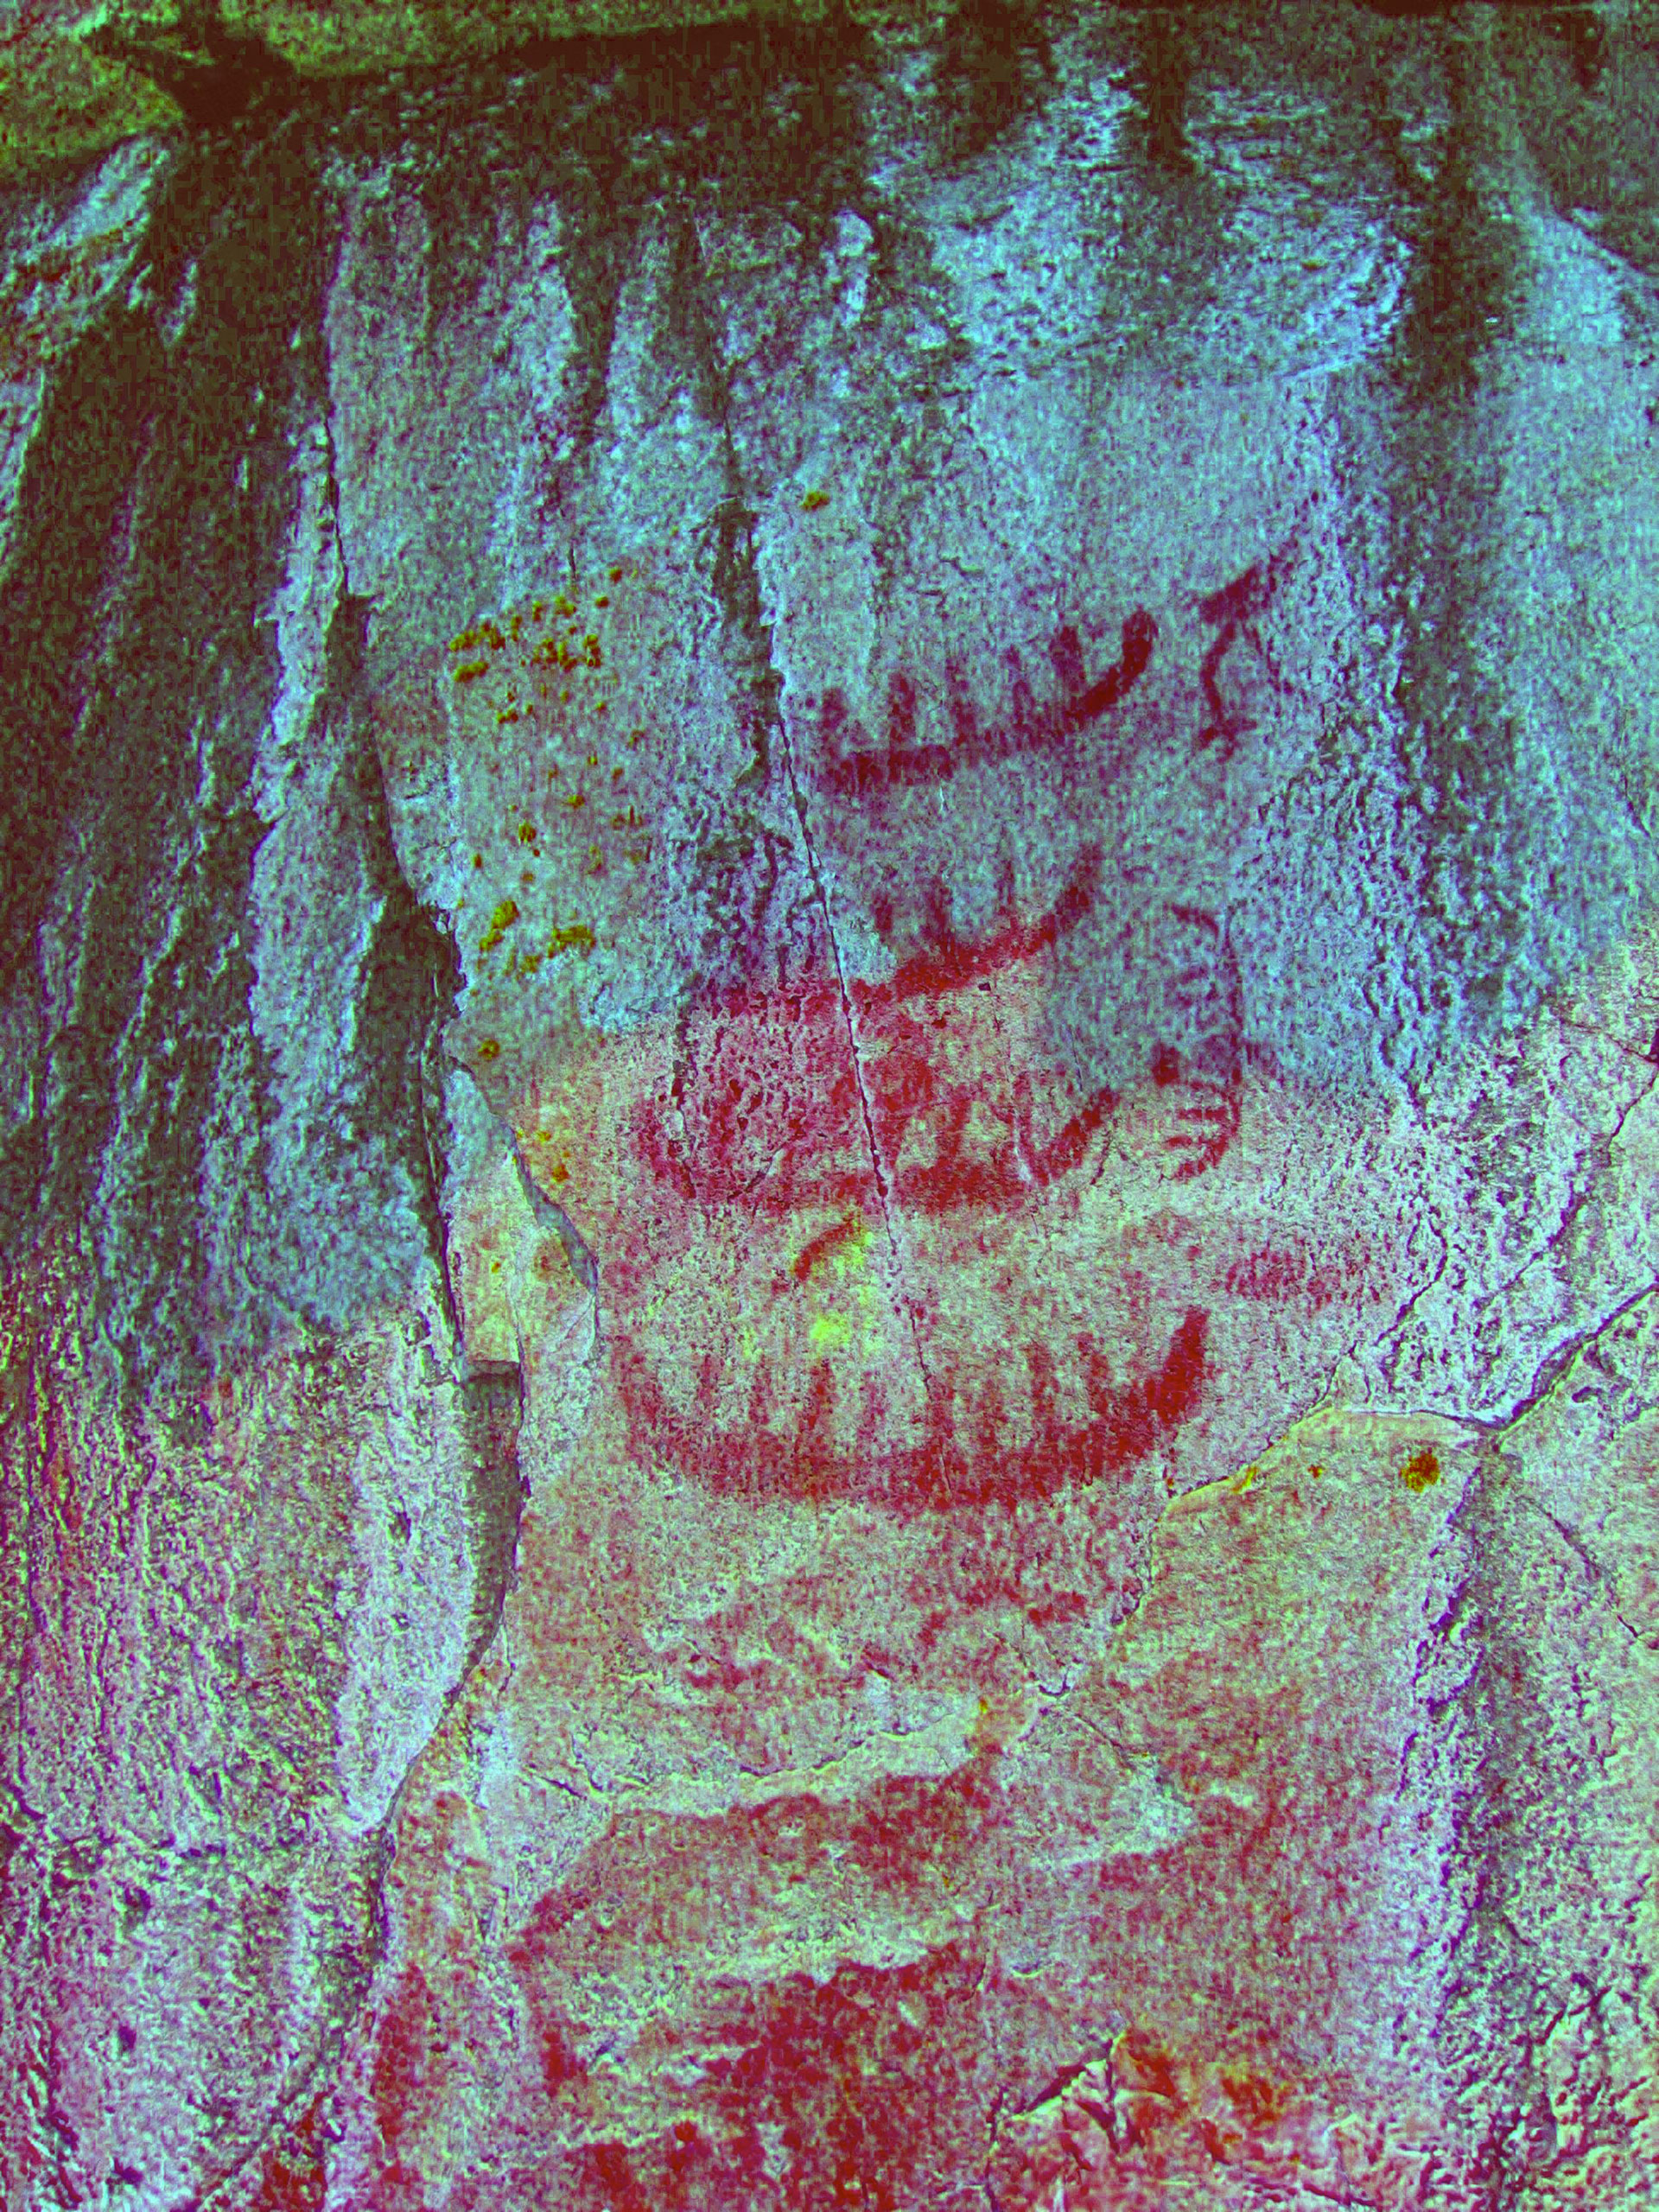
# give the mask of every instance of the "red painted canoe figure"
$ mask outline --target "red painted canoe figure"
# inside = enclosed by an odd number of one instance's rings
[[[1088,850],[1047,912],[1024,919],[1007,892],[990,932],[972,940],[954,933],[940,893],[920,939],[884,982],[841,981],[821,973],[712,997],[683,1025],[669,1083],[633,1106],[628,1135],[635,1190],[605,1226],[601,1262],[602,1323],[635,1456],[723,1490],[760,1497],[866,1497],[902,1512],[1046,1497],[1141,1460],[1196,1410],[1205,1389],[1207,1313],[1199,1304],[1141,1319],[1107,1344],[1083,1198],[1120,1101],[1110,1088],[1079,1089],[1045,1045],[1041,995],[1058,946],[1091,907],[1100,866]],[[1178,1119],[1169,1147],[1198,1141]],[[1179,1153],[1173,1176],[1204,1164]]]
[[[1052,749],[1079,735],[1128,694],[1149,664],[1159,627],[1148,611],[1138,607],[1122,624],[1119,660],[1092,682],[1087,678],[1078,633],[1068,626],[1055,632],[1047,646],[1058,686],[1055,697],[1039,709],[1017,650],[1007,650],[1007,709],[999,721],[981,728],[966,667],[954,658],[944,664],[950,739],[917,743],[917,703],[914,680],[900,671],[890,681],[887,744],[872,747],[838,687],[825,692],[820,707],[813,779],[823,791],[838,796],[868,797],[944,783],[964,768],[986,766],[1033,752]]]

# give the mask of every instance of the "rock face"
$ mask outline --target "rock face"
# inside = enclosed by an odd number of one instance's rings
[[[1659,2190],[1653,1984],[1659,1707],[1659,940],[1654,914],[1659,37],[1645,7],[869,10],[702,25],[293,10],[79,25],[73,47],[140,91],[33,154],[0,206],[0,839],[1,2169],[9,2212],[909,2208],[1643,2207]]]

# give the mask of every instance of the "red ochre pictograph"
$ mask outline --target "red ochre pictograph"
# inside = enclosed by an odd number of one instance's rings
[[[1208,1313],[1197,1302],[1146,1328],[1128,1374],[1087,1324],[1096,1309],[1055,1295],[1049,1214],[1063,1238],[1122,1101],[1109,1086],[1084,1091],[1044,1053],[1037,985],[1043,965],[1094,903],[1101,858],[1089,849],[1046,914],[1022,920],[1007,890],[990,933],[972,941],[953,932],[942,887],[934,887],[921,943],[880,982],[807,972],[789,983],[712,995],[683,1025],[671,1084],[632,1109],[628,1140],[639,1175],[632,1221],[603,1266],[605,1324],[633,1454],[730,1492],[782,1497],[864,1497],[899,1513],[1045,1498],[1145,1459],[1193,1415],[1205,1389]],[[1186,1180],[1217,1164],[1236,1134],[1241,1058],[1237,986],[1214,917],[1173,907],[1177,1003],[1223,1024],[1187,1068],[1166,1047],[1151,1069],[1171,1179]],[[836,1283],[854,1294],[836,1311],[807,1311],[814,1287]]]
[[[1080,734],[1126,696],[1147,668],[1159,629],[1149,612],[1137,608],[1122,625],[1120,657],[1116,664],[1090,683],[1084,671],[1081,642],[1074,627],[1056,630],[1047,647],[1058,685],[1058,697],[1039,709],[1017,649],[1006,650],[1009,704],[1005,719],[990,728],[981,728],[963,663],[949,658],[944,665],[951,734],[947,741],[918,742],[916,683],[901,670],[890,681],[886,745],[872,748],[838,687],[826,691],[821,703],[814,781],[832,795],[863,797],[941,784],[965,767],[986,766],[1059,745]]]

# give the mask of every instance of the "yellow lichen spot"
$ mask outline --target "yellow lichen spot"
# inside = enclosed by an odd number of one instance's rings
[[[449,644],[448,650],[453,652],[467,651],[480,642],[480,633],[478,630],[469,628],[458,634]]]
[[[1402,1479],[1411,1492],[1417,1495],[1440,1479],[1440,1470],[1437,1456],[1432,1447],[1426,1447],[1413,1457],[1402,1470]]]
[[[603,664],[600,639],[597,633],[590,632],[585,634],[582,640],[584,659],[589,667],[597,668]]]
[[[1310,1465],[1308,1469],[1309,1474],[1316,1478],[1322,1478],[1324,1471],[1322,1465],[1316,1463]]]
[[[499,1041],[492,1038],[482,1040],[478,1048],[478,1058],[484,1061],[492,1061],[498,1058],[501,1049]]]
[[[518,708],[509,708],[498,713],[495,719],[498,726],[518,723],[522,718]]]
[[[585,804],[585,793],[579,791],[565,797],[563,802],[565,805],[574,810],[578,810]]]
[[[873,1233],[861,1220],[844,1243],[830,1255],[830,1264],[836,1274],[842,1276],[863,1268],[868,1263],[874,1241]],[[871,1294],[868,1285],[860,1285],[857,1294],[861,1303],[868,1304]]]
[[[818,1316],[810,1323],[809,1338],[813,1346],[829,1350],[843,1350],[852,1340],[852,1323],[847,1316],[831,1313]]]
[[[541,963],[541,956],[522,956],[518,962],[518,972],[524,976],[534,975]]]
[[[498,1274],[502,1271],[502,1261],[498,1260],[492,1262],[491,1268],[492,1274]]]
[[[461,664],[454,671],[454,680],[458,683],[470,683],[486,672],[487,663],[480,659]]]
[[[515,612],[511,618],[508,634],[516,641],[520,635],[522,624],[522,616]]]
[[[801,502],[804,512],[811,512],[821,509],[829,504],[829,493],[820,489],[815,489],[807,493]]]
[[[531,619],[538,623],[543,620],[546,604],[545,601],[538,600],[533,603],[531,610]]]
[[[595,753],[591,753],[586,757],[586,765],[596,767],[599,764],[599,756]]]
[[[594,702],[594,714],[605,714],[607,710],[609,702],[601,698]]]
[[[556,613],[562,616],[574,615],[577,611],[575,602],[562,594],[556,598],[553,603]]]
[[[608,572],[608,579],[613,584],[618,583],[623,579],[624,570],[621,566],[616,566],[610,569]]]
[[[522,844],[531,845],[536,842],[537,833],[534,824],[525,820],[519,823],[516,833],[518,840]]]
[[[609,596],[606,595],[600,595],[595,599],[594,603],[595,607],[601,609],[607,608],[610,603]]]
[[[590,926],[581,922],[555,929],[548,945],[548,957],[556,957],[570,949],[579,949],[585,953],[591,953],[595,948],[595,939]]]
[[[546,1131],[537,1131],[535,1140],[539,1143],[547,1143],[550,1141],[550,1133]]]
[[[493,911],[486,933],[480,940],[480,950],[492,950],[501,942],[504,933],[518,918],[518,911],[515,901],[509,898],[500,902]]]
[[[556,1184],[561,1184],[569,1179],[569,1171],[563,1160],[555,1163],[550,1171],[550,1179]]]
[[[646,732],[642,728],[636,728],[630,733],[628,742],[630,748],[637,747],[644,740]]]

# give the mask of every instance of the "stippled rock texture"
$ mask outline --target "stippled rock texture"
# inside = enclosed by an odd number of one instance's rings
[[[360,10],[79,22],[71,44],[127,89],[0,204],[0,2180],[8,2212],[1127,2212],[1314,2205],[1634,2212],[1659,2193],[1654,1876],[1659,1839],[1659,1007],[1653,582],[1659,550],[1659,22],[1615,0],[1588,7],[865,10],[669,28],[413,10],[400,41]]]

